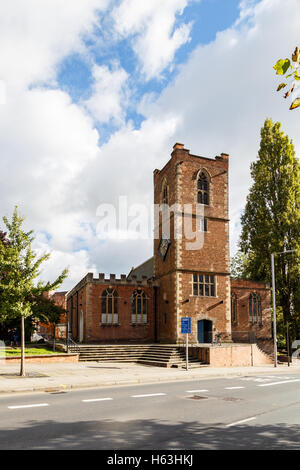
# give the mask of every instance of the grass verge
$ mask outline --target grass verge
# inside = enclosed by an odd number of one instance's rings
[[[53,349],[43,347],[43,348],[38,347],[40,348],[25,348],[25,356],[38,355],[45,355],[62,354],[62,352],[60,351],[53,351]],[[0,357],[17,357],[21,356],[21,348],[15,348],[9,349],[11,348],[7,348],[4,350],[0,350]]]

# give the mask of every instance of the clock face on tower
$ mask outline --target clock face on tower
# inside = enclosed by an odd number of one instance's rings
[[[169,246],[171,243],[171,241],[163,234],[162,238],[160,240],[158,248],[158,251],[163,261],[165,258],[167,254]]]

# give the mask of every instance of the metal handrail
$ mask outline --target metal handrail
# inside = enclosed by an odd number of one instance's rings
[[[78,344],[71,338],[69,338],[71,337],[67,338],[67,348],[70,349],[74,350],[74,352],[78,353],[80,352],[80,348]]]

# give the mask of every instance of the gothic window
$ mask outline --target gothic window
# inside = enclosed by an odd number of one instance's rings
[[[147,322],[147,298],[145,292],[140,289],[137,289],[137,290],[133,292],[132,299],[132,324],[146,324]]]
[[[196,296],[214,296],[216,295],[215,282],[215,277],[214,275],[194,274],[193,277],[193,295]]]
[[[249,322],[252,323],[260,324],[261,322],[261,305],[260,296],[254,292],[250,294],[249,299]]]
[[[231,318],[233,323],[237,322],[237,299],[236,294],[232,293],[231,296]]]
[[[200,205],[201,204],[209,205],[209,180],[207,175],[203,172],[201,172],[198,178],[197,185],[197,201]]]
[[[108,288],[103,292],[102,297],[102,310],[101,323],[105,325],[106,324],[118,324],[118,296],[117,292],[113,289],[112,288]]]

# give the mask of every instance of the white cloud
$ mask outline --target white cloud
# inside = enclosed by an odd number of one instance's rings
[[[88,271],[125,273],[152,254],[152,240],[103,241],[98,239],[94,231],[97,222],[96,209],[103,202],[116,203],[120,195],[128,195],[130,203],[142,202],[151,205],[153,200],[153,169],[162,168],[169,158],[172,146],[176,141],[184,142],[191,153],[212,157],[224,151],[230,153],[230,199],[232,248],[239,234],[239,216],[244,204],[250,180],[249,163],[255,159],[259,145],[259,132],[267,115],[282,123],[284,131],[293,139],[298,155],[300,151],[298,110],[289,111],[287,102],[276,91],[278,80],[272,67],[278,58],[290,55],[298,41],[300,6],[298,0],[289,0],[282,9],[282,0],[264,0],[254,7],[246,3],[239,22],[231,28],[218,34],[215,41],[204,47],[198,47],[180,69],[176,80],[168,86],[159,98],[149,95],[141,103],[140,110],[146,117],[139,130],[126,122],[100,149],[92,117],[86,111],[85,104],[75,105],[66,92],[56,89],[25,89],[34,80],[55,80],[56,64],[73,49],[82,47],[82,34],[93,29],[96,7],[107,2],[91,1],[66,2],[70,10],[70,25],[66,24],[68,15],[63,6],[65,21],[59,21],[57,33],[55,28],[57,1],[45,2],[46,10],[41,19],[46,35],[27,27],[25,43],[23,37],[21,15],[14,27],[12,3],[6,5],[11,14],[0,33],[1,79],[20,85],[7,89],[6,104],[0,105],[0,140],[1,214],[10,214],[17,203],[29,228],[46,233],[47,238],[36,240],[38,248],[52,251],[51,261],[45,263],[44,278],[54,279],[66,265],[71,265],[72,273],[67,285],[71,288]],[[180,26],[173,32],[175,13],[180,13],[188,1],[178,0],[164,2],[154,12],[153,8],[158,2],[130,2],[126,0],[121,4],[132,8],[120,15],[119,34],[136,36],[134,48],[145,44],[144,57],[140,57],[145,73],[160,72],[172,59],[172,39]],[[108,120],[125,112],[123,94],[131,77],[127,77],[120,66],[110,69],[103,65],[94,67],[95,85],[92,102],[87,103],[90,111],[99,122],[104,114]],[[160,48],[155,41],[151,46],[151,33],[158,24],[160,12],[164,37]],[[26,3],[31,11],[38,4],[32,0]],[[101,96],[107,100],[103,106]]]
[[[63,57],[84,47],[83,42],[84,35],[91,34],[97,21],[97,12],[105,10],[111,0],[43,0],[43,3],[39,0],[16,0],[9,2],[0,2],[0,79],[4,80],[9,88],[18,89],[26,87],[33,82],[55,80],[55,67]]]
[[[118,7],[113,10],[112,15],[115,22],[115,29],[124,37],[133,36],[132,46],[141,64],[141,69],[147,80],[156,77],[172,62],[177,49],[189,40],[191,28],[191,24],[184,23],[179,26],[174,28],[176,21],[176,16],[182,14],[184,9],[188,4],[190,0],[165,0],[162,2],[159,0],[151,0],[151,2],[142,2],[139,0],[124,0]]]
[[[124,112],[128,103],[127,96],[126,82],[128,77],[128,73],[116,63],[114,63],[111,70],[108,66],[104,65],[103,66],[93,65],[92,72],[94,82],[91,96],[84,104],[96,120],[100,123],[105,123],[111,120],[117,124],[121,124],[124,120],[125,117]]]
[[[300,3],[296,0],[286,2],[283,9],[281,0],[264,0],[255,6],[245,2],[246,10],[241,12],[241,19],[234,26],[217,34],[216,40],[205,46],[200,46],[192,53],[188,62],[182,66],[174,83],[166,88],[159,99],[155,102],[144,100],[142,110],[146,116],[159,115],[163,119],[167,112],[179,116],[178,125],[176,129],[176,141],[185,143],[192,153],[212,157],[224,151],[230,154],[230,205],[231,227],[231,247],[234,252],[240,229],[240,213],[244,206],[250,182],[250,163],[256,159],[260,140],[260,129],[263,125],[266,117],[272,117],[274,121],[281,121],[283,129],[293,140],[298,155],[300,154],[299,121],[298,110],[288,111],[289,105],[276,90],[279,81],[272,67],[278,58],[290,56],[298,42],[300,25]]]
[[[54,282],[65,268],[69,269],[68,277],[63,286],[60,290],[64,289],[68,290],[72,289],[88,272],[98,273],[95,265],[90,263],[88,252],[85,250],[80,250],[71,253],[69,252],[52,249],[44,235],[42,233],[38,233],[33,245],[38,258],[46,253],[50,253],[50,258],[43,263],[40,270],[41,274],[39,279],[45,282]]]
[[[39,90],[35,89],[18,95],[15,100],[10,99],[6,105],[0,106],[0,131],[1,153],[0,167],[1,181],[1,205],[2,213],[7,214],[12,213],[13,207],[16,203],[22,212],[35,230],[43,230],[49,232],[55,241],[60,239],[63,232],[65,238],[64,249],[69,241],[69,249],[73,249],[70,240],[76,237],[74,229],[75,219],[78,226],[82,218],[82,207],[85,203],[84,195],[81,190],[80,181],[78,187],[73,187],[73,179],[83,171],[81,170],[99,155],[98,140],[98,132],[94,129],[91,119],[77,106],[73,104],[67,94],[58,90]],[[57,246],[62,246],[63,242],[60,240]]]

